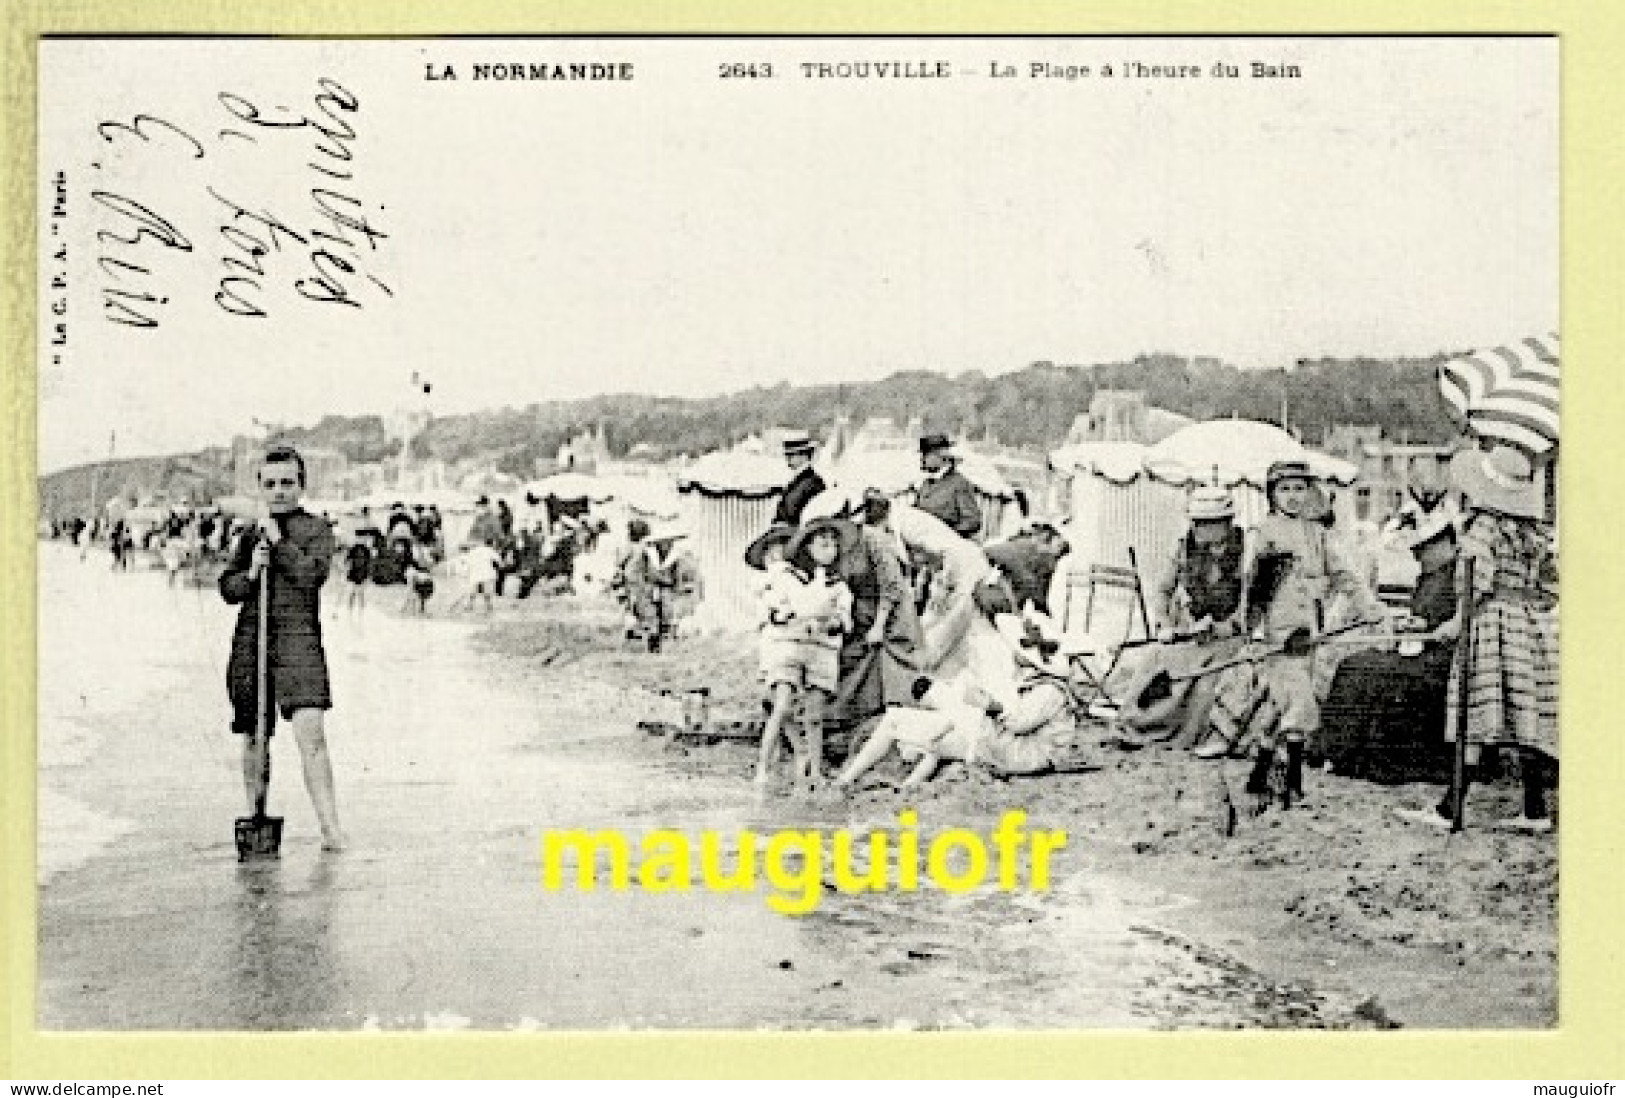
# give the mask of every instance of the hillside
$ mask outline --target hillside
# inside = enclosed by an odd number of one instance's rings
[[[612,452],[620,455],[641,442],[664,454],[699,453],[730,444],[768,425],[799,427],[821,434],[836,414],[891,417],[901,424],[918,415],[926,429],[1040,451],[1058,444],[1098,389],[1142,389],[1149,403],[1199,419],[1233,415],[1287,423],[1306,440],[1317,441],[1337,423],[1377,424],[1391,437],[1444,442],[1454,429],[1434,376],[1443,355],[1424,360],[1321,360],[1300,362],[1293,370],[1243,370],[1209,359],[1157,354],[1127,362],[1086,367],[1036,363],[1020,371],[991,377],[974,372],[953,377],[922,371],[899,373],[874,382],[850,385],[773,386],[700,399],[621,394],[437,417],[414,443],[414,450],[452,462],[485,457],[515,475],[530,476],[537,458],[551,458],[563,442],[583,429],[603,425]],[[201,499],[229,490],[229,454],[215,449],[201,454],[101,463],[100,499],[120,491],[186,493]],[[327,416],[311,426],[288,429],[284,435],[295,444],[341,451],[353,462],[376,462],[399,452],[381,416]],[[41,477],[42,506],[65,513],[89,503],[93,465]]]
[[[481,453],[502,455],[501,467],[526,476],[537,457],[549,457],[574,432],[603,423],[613,452],[620,454],[640,442],[667,453],[699,453],[733,443],[766,425],[796,426],[819,434],[836,414],[889,416],[900,423],[919,415],[925,428],[968,438],[991,438],[1010,446],[1042,450],[1059,443],[1098,389],[1144,390],[1149,403],[1199,419],[1236,415],[1279,422],[1284,406],[1289,424],[1307,440],[1318,440],[1337,423],[1379,424],[1390,437],[1443,442],[1454,431],[1448,409],[1436,386],[1436,368],[1444,356],[1423,360],[1324,360],[1300,363],[1294,370],[1246,371],[1211,360],[1156,354],[1125,363],[1088,367],[1041,363],[996,378],[974,373],[953,377],[927,372],[900,373],[865,385],[772,386],[702,400],[616,395],[435,419],[418,444],[426,452],[450,461]]]
[[[141,499],[160,496],[170,499],[211,500],[231,491],[230,451],[213,449],[196,454],[110,460],[64,470],[39,479],[40,513],[45,516],[89,513],[92,494],[100,504],[116,496]]]

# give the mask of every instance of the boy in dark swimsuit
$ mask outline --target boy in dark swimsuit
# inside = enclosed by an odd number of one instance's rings
[[[238,540],[228,565],[219,578],[219,589],[226,602],[240,605],[227,674],[228,693],[234,710],[233,731],[244,737],[243,772],[251,814],[262,812],[270,773],[269,742],[278,712],[292,724],[302,759],[305,782],[323,834],[322,849],[336,851],[346,845],[337,814],[333,776],[323,728],[323,712],[332,707],[328,675],[321,635],[318,598],[334,555],[334,539],[328,523],[298,506],[307,475],[302,457],[292,447],[275,446],[265,454],[258,480],[269,516]],[[262,574],[270,577],[265,735],[258,734],[257,640],[260,617],[258,587]]]

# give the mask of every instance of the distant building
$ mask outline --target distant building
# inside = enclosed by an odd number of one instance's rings
[[[1127,441],[1153,445],[1191,422],[1189,417],[1147,404],[1144,392],[1127,390],[1097,390],[1092,397],[1089,409],[1075,418],[1067,437],[1068,444],[1099,441]]]
[[[1349,509],[1341,512],[1354,521],[1370,521],[1380,525],[1397,513],[1411,487],[1434,489],[1449,487],[1448,466],[1456,448],[1451,445],[1423,444],[1383,439],[1380,426],[1339,424],[1328,431],[1320,447],[1323,452],[1353,464],[1360,470]]]
[[[846,449],[853,451],[866,452],[907,448],[915,445],[920,432],[918,418],[911,418],[906,428],[899,428],[895,420],[888,416],[875,416],[867,419],[850,437]]]
[[[349,484],[349,461],[341,451],[300,446],[298,450],[305,463],[306,471],[305,496],[314,499],[346,499]],[[257,480],[262,457],[268,445],[275,444],[278,440],[274,438],[265,442],[238,435],[232,443],[232,471],[233,495],[257,497],[260,491]]]
[[[599,467],[609,461],[610,456],[604,427],[601,422],[595,429],[581,431],[561,445],[558,451],[554,467],[555,471],[571,471],[589,474],[595,473]]]

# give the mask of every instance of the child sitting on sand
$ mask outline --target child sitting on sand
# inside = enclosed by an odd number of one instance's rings
[[[749,546],[744,557],[750,566],[765,573],[757,588],[762,614],[760,653],[761,674],[770,692],[771,711],[763,732],[755,779],[761,785],[768,783],[781,736],[789,744],[795,759],[793,773],[806,778],[822,778],[823,721],[828,702],[835,692],[838,678],[838,656],[843,634],[852,628],[852,593],[845,583],[829,570],[839,554],[839,532],[833,523],[812,523],[799,533],[789,525],[775,525]],[[798,698],[802,703],[803,735],[794,737],[784,731]],[[789,562],[790,549],[804,549],[812,566],[810,575]]]
[[[914,788],[929,780],[944,760],[961,761],[1005,777],[1086,768],[1079,749],[1077,700],[1069,687],[1071,674],[1060,637],[1046,617],[1035,611],[1025,619],[1001,614],[996,625],[1005,651],[983,653],[953,679],[919,677],[913,687],[914,706],[890,706],[873,734],[832,783],[837,796],[855,790],[858,780],[895,748],[902,758],[917,760],[901,788]]]

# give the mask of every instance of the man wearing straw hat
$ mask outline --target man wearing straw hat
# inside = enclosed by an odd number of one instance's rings
[[[240,605],[227,672],[228,693],[234,710],[232,730],[243,737],[243,772],[251,816],[263,818],[270,773],[270,739],[278,713],[292,724],[302,759],[305,783],[321,828],[323,850],[338,851],[346,844],[337,813],[333,775],[325,739],[322,714],[332,706],[329,679],[321,635],[319,594],[335,552],[334,538],[328,523],[298,506],[307,479],[303,458],[292,446],[270,447],[262,462],[258,480],[269,514],[238,541],[230,563],[218,579],[219,590],[226,602]],[[260,583],[268,584],[264,661],[260,660]],[[263,691],[259,679],[262,665],[266,678]]]
[[[808,502],[826,489],[826,483],[812,466],[816,445],[806,432],[793,432],[784,438],[782,445],[785,460],[794,473],[778,503],[773,521],[775,525],[798,526]]]

